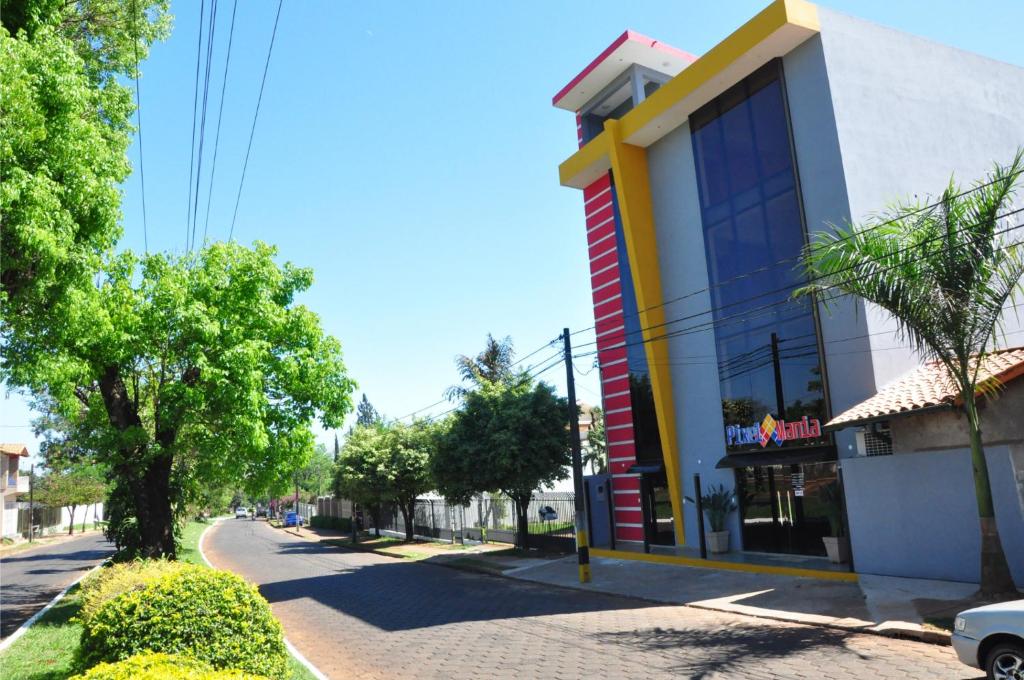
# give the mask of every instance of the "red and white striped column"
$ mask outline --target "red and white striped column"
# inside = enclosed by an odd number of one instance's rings
[[[617,238],[610,175],[606,175],[584,189],[586,220],[598,356],[602,386],[609,465],[612,483],[616,543],[630,542],[643,543],[643,532],[639,474],[627,472],[636,461],[627,354],[624,337],[625,330]]]

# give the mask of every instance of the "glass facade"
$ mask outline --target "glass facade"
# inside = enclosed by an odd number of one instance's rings
[[[705,241],[727,444],[731,452],[760,450],[768,446],[821,446],[829,441],[819,428],[826,418],[825,398],[813,306],[808,298],[790,299],[792,292],[805,280],[797,265],[805,239],[779,62],[770,63],[691,116],[691,128]],[[761,435],[761,426],[772,431],[766,442]]]
[[[741,504],[744,550],[824,555],[822,537],[829,534],[829,517],[836,511],[823,489],[836,482],[835,447],[820,426],[827,421],[826,389],[813,304],[809,298],[791,299],[792,292],[807,280],[799,267],[799,256],[806,241],[780,60],[766,65],[691,116],[690,121],[710,285],[726,447],[736,471],[736,485]]]

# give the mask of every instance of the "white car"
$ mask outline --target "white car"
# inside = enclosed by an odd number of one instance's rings
[[[961,662],[985,671],[989,680],[1024,680],[1024,599],[979,607],[961,612],[955,619],[951,642]]]
[[[244,507],[238,507],[235,511],[235,519],[241,518],[243,519],[248,518],[248,510]]]

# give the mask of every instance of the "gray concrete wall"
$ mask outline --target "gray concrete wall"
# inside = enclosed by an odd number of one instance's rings
[[[817,35],[784,57],[783,62],[795,155],[807,230],[810,236],[822,231],[831,231],[833,225],[842,225],[850,220],[849,200],[821,38]],[[825,344],[825,360],[832,414],[836,415],[875,394],[877,390],[870,351],[868,320],[863,303],[860,299],[846,298],[819,307],[822,338]],[[835,436],[840,457],[857,454],[853,431],[842,431]]]
[[[969,447],[969,440],[966,416],[960,411],[942,411],[894,418],[891,422],[894,454],[922,451]],[[1005,386],[996,398],[982,400],[980,410],[982,425],[982,437],[984,445],[1016,443],[1024,443],[1024,420],[1020,417],[1024,412],[1024,379],[1018,379]]]
[[[974,582],[979,580],[980,539],[969,452],[963,449],[849,459],[842,461],[855,567],[861,573]],[[987,449],[997,520],[1007,558],[1018,584],[1024,583],[1024,517],[1015,482],[1024,453],[1019,447],[993,446]]]
[[[914,197],[926,203],[942,192],[952,175],[965,187],[984,176],[994,162],[1009,162],[1017,146],[1024,145],[1024,69],[890,29],[819,7],[821,49],[825,61],[850,215],[855,222],[864,220],[896,202]],[[872,364],[875,384],[882,386],[919,362],[919,358],[899,347],[891,317],[869,305],[866,321],[874,354]],[[1007,316],[1005,346],[1024,345],[1024,324],[1015,313]]]
[[[694,160],[689,125],[683,125],[647,149],[653,209],[659,255],[663,300],[674,299],[708,287],[708,276]],[[736,480],[731,470],[716,470],[715,465],[726,453],[714,331],[710,328],[705,331],[668,338],[670,367],[676,414],[677,442],[680,459],[681,488],[684,494],[693,497],[693,474],[700,473],[703,487],[721,483],[732,489]],[[711,309],[710,293],[705,291],[666,306],[666,319],[690,316]],[[698,546],[698,527],[694,505],[686,504],[684,519],[687,546]],[[739,517],[735,512],[730,520],[732,549],[740,549]],[[711,320],[708,314],[676,325],[682,327]]]

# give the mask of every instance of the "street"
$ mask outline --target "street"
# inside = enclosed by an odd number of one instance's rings
[[[951,648],[675,606],[540,585],[359,552],[348,552],[301,539],[260,522],[227,520],[206,535],[205,550],[214,565],[237,572],[259,586],[283,624],[289,640],[329,678],[626,678],[708,678],[734,676],[749,678],[900,678],[959,679],[979,677],[979,673],[958,663]]]
[[[113,547],[99,532],[18,553],[0,559],[0,638],[6,638],[71,582],[113,553]]]

